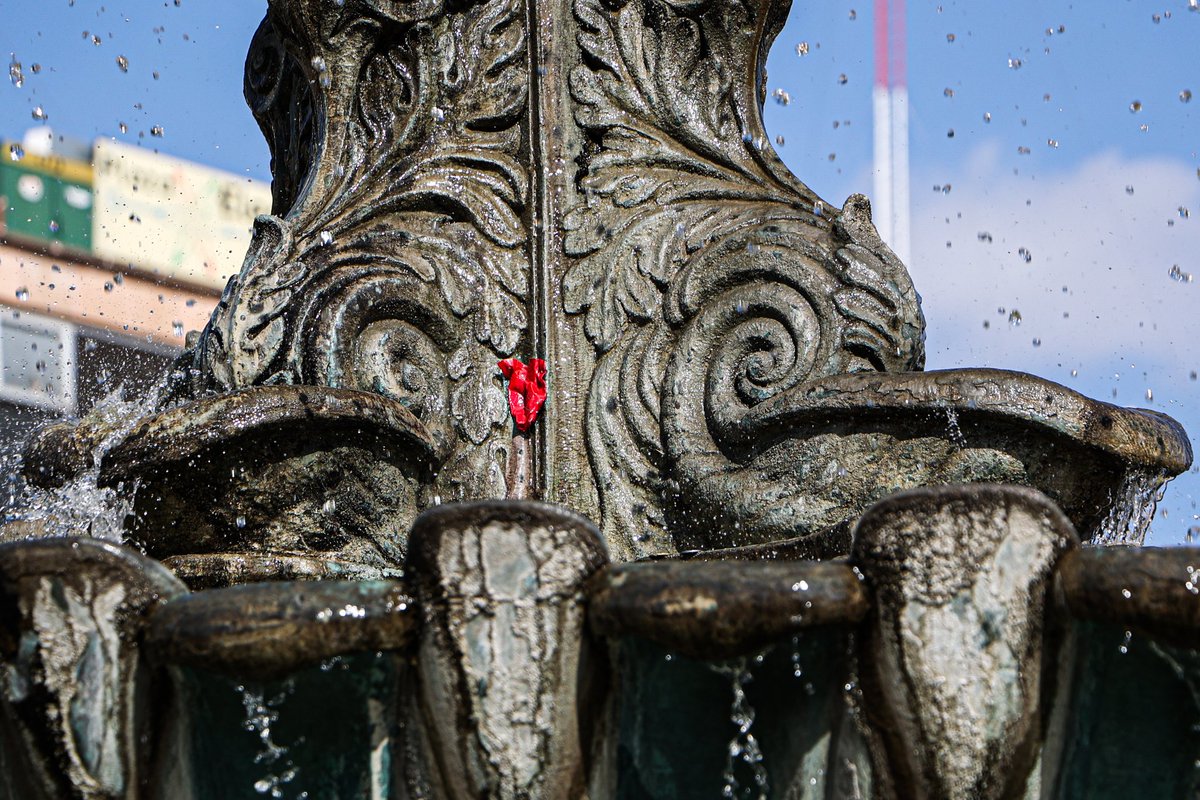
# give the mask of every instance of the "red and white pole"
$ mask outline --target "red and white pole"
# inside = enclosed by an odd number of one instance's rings
[[[875,74],[873,93],[874,121],[874,177],[873,218],[882,237],[906,264],[910,258],[908,124],[908,103],[906,67],[906,13],[904,0],[875,0],[874,42]]]

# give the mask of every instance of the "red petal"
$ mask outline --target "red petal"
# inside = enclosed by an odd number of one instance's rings
[[[526,432],[535,420],[546,399],[546,389],[545,378],[547,370],[544,360],[534,358],[528,366],[515,357],[498,361],[498,366],[509,382],[509,405],[515,424],[519,431]]]

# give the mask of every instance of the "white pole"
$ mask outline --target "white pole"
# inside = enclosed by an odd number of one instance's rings
[[[893,204],[892,200],[893,178],[892,170],[893,150],[893,140],[892,107],[890,93],[886,86],[876,85],[873,92],[874,122],[874,193],[872,200],[872,217],[882,239],[889,244],[893,241]]]
[[[900,260],[907,265],[911,265],[910,199],[909,192],[909,146],[908,95],[905,85],[893,86],[890,92],[891,100],[892,148],[892,218],[890,228],[890,239],[886,239]]]

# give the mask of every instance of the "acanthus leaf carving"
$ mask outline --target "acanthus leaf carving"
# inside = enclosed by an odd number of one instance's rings
[[[589,134],[576,183],[579,201],[564,217],[566,254],[575,258],[563,280],[563,309],[582,317],[586,334],[599,355],[586,414],[591,458],[610,545],[634,555],[671,552],[681,546],[697,546],[688,517],[716,520],[727,502],[729,529],[743,528],[749,537],[787,532],[788,487],[763,484],[763,503],[728,502],[752,455],[738,439],[742,416],[761,402],[826,375],[854,371],[914,368],[922,363],[923,321],[907,272],[874,231],[865,199],[851,198],[843,210],[828,206],[784,168],[767,142],[761,119],[762,86],[754,79],[782,13],[770,3],[574,0],[582,62],[569,76],[578,124]],[[622,376],[631,371],[661,394],[647,402],[644,393],[631,393]]]

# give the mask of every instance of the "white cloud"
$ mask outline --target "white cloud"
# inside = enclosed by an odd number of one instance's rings
[[[1200,182],[1191,164],[1169,159],[1124,159],[1112,152],[1097,155],[1062,173],[1014,174],[994,142],[978,147],[948,194],[931,192],[933,182],[920,175],[914,179],[913,260],[910,270],[918,287],[924,292],[931,366],[973,363],[1021,368],[1026,364],[1119,369],[1136,362],[1200,366],[1192,348],[1200,336]],[[1168,277],[1173,264],[1198,278],[1189,285]],[[1020,312],[1022,325],[1010,328],[1006,318],[1013,309]],[[1181,218],[1178,208],[1195,209],[1197,220]]]

